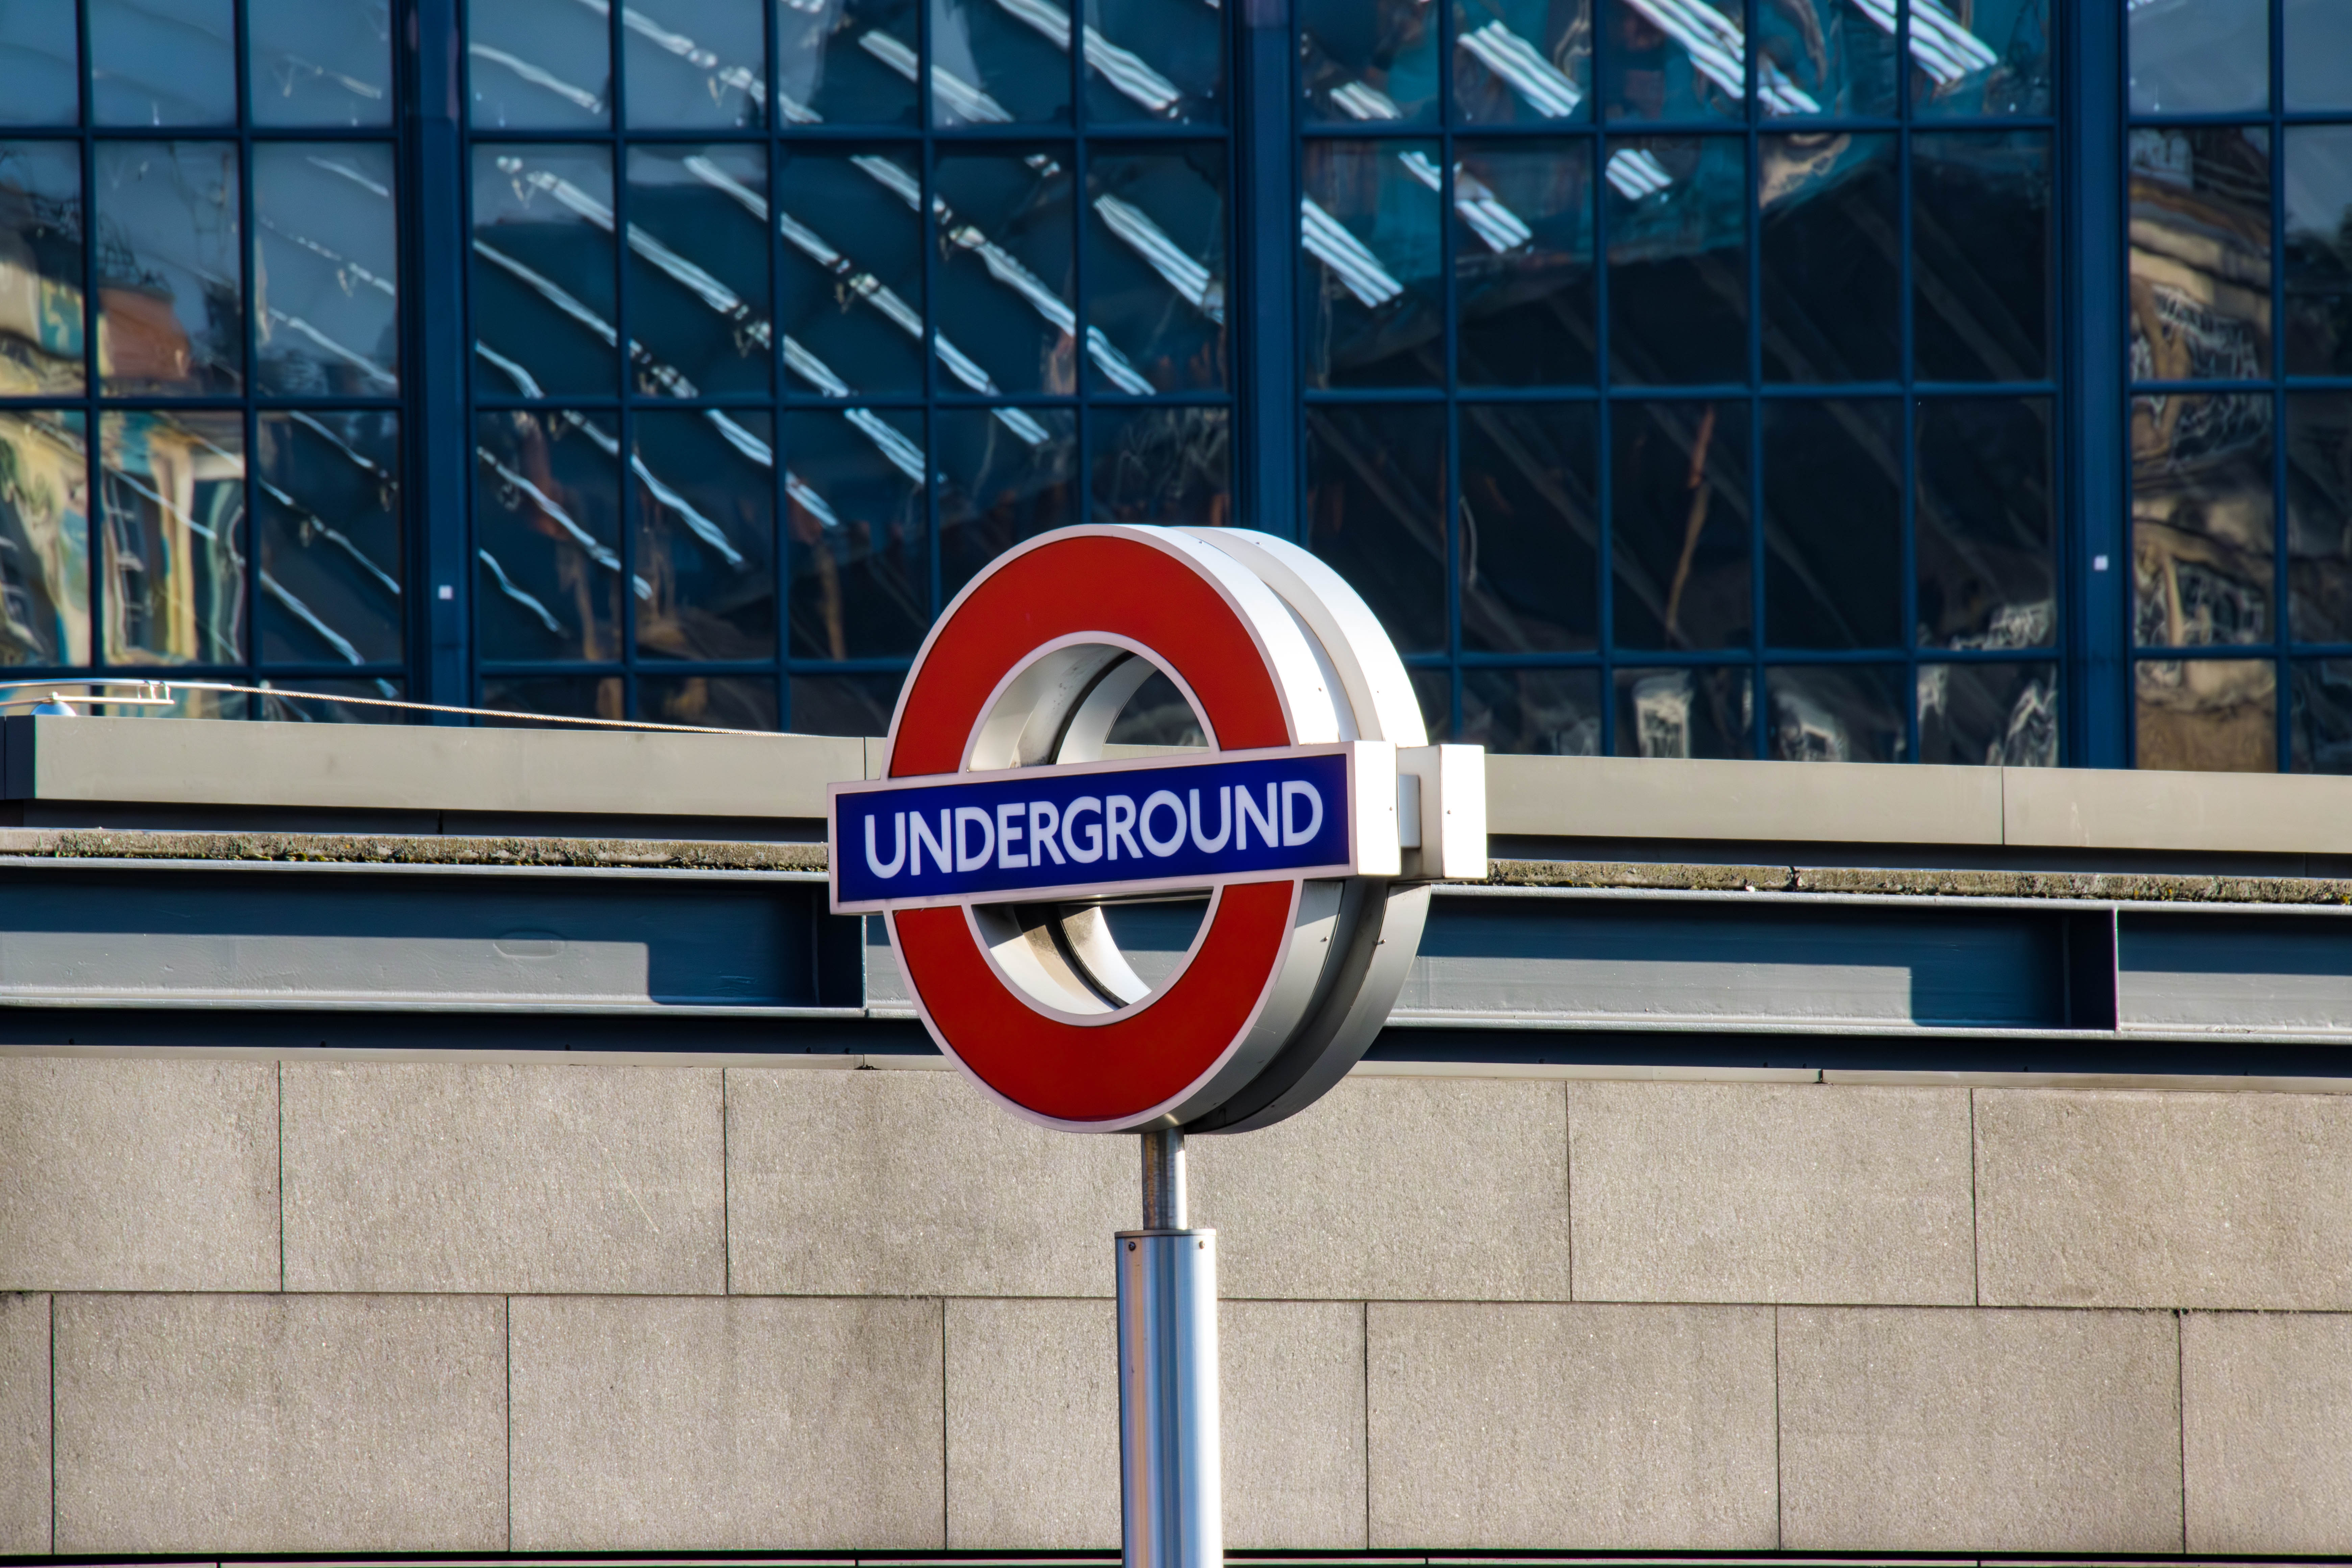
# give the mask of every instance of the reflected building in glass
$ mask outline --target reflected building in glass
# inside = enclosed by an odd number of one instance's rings
[[[2013,764],[2352,769],[2352,12],[2330,0],[2145,0],[2084,10],[2040,0],[32,0],[0,10],[0,655],[26,677],[157,672],[326,693],[326,700],[194,693],[190,712],[358,718],[354,696],[731,728],[879,733],[928,626],[982,564],[1036,532],[1085,521],[1265,528],[1306,542],[1356,583],[1404,650],[1434,731],[1506,752]]]

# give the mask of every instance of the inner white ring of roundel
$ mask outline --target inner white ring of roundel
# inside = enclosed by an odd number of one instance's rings
[[[1427,909],[1428,887],[1354,879],[1301,882],[1293,898],[1289,942],[1248,1029],[1211,1077],[1234,1089],[1190,1122],[1198,1131],[1239,1131],[1276,1122],[1320,1097],[1359,1058],[1390,1012],[1417,948]],[[1276,684],[1294,743],[1363,739],[1416,747],[1427,742],[1417,699],[1393,646],[1362,599],[1323,561],[1286,541],[1244,530],[1096,527],[1084,531],[1140,537],[1191,563],[1238,613]],[[1203,705],[1173,666],[1135,638],[1105,632],[1076,634],[1044,644],[992,690],[961,752],[965,773],[1097,758],[1124,702],[1154,673],[1168,674],[1217,747]],[[1059,1023],[1089,1026],[1132,1018],[1182,977],[1216,916],[1221,892],[1214,890],[1191,945],[1173,972],[1157,986],[1146,986],[1126,963],[1098,910],[1060,920],[1061,933],[1097,983],[1108,978],[1122,1005],[1110,1006],[1076,973],[1042,925],[1024,930],[1010,906],[967,906],[967,926],[998,981],[1031,1009]],[[1234,1055],[1255,1059],[1247,1077],[1235,1080]],[[1048,534],[1004,558],[1049,542]]]

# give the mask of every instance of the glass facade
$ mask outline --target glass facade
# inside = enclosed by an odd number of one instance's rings
[[[929,624],[982,563],[1036,531],[1084,520],[1261,527],[1308,543],[1357,583],[1403,648],[1436,731],[1502,750],[1672,757],[2352,770],[2352,5],[2322,0],[26,0],[0,9],[0,679],[160,673],[554,714],[874,734]],[[359,717],[338,704],[192,693],[188,711],[267,717]]]

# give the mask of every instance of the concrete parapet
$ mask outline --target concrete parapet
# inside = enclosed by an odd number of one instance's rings
[[[2182,1317],[2183,1440],[2188,1550],[2199,1552],[2332,1554],[2352,1550],[2352,1314],[2189,1313]]]

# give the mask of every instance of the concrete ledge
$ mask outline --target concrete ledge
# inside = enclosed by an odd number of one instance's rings
[[[2001,770],[1945,766],[1793,765],[1779,763],[1495,756],[1486,761],[1490,835],[1995,846],[2001,844]]]
[[[2000,769],[2004,842],[2011,846],[2075,848],[2335,854],[2352,850],[2352,780],[2314,775],[2079,770]]]

